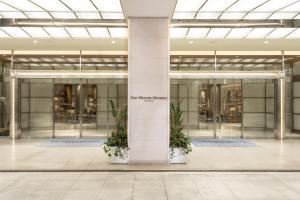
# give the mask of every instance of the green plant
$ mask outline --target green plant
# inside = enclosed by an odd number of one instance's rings
[[[127,105],[126,105],[122,108],[118,109],[115,107],[114,102],[110,99],[110,103],[112,110],[112,114],[115,120],[116,124],[116,128],[112,133],[107,139],[105,143],[103,148],[105,153],[107,153],[110,158],[113,155],[117,157],[125,157],[124,153],[126,153],[128,149],[127,128]]]
[[[183,150],[185,154],[187,154],[192,151],[191,142],[191,138],[183,133],[182,122],[182,112],[180,107],[181,103],[181,101],[179,101],[179,102],[175,104],[172,102],[170,106],[170,143],[171,157],[175,156],[174,155],[174,150],[175,148],[179,148]]]

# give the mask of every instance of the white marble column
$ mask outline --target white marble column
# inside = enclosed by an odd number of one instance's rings
[[[128,58],[128,128],[130,153],[129,158],[130,163],[168,163],[169,139],[169,22],[168,18],[129,18],[128,23],[129,25]]]

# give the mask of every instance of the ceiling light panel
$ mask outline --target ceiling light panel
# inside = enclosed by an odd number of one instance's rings
[[[1,27],[1,29],[12,37],[25,38],[31,37],[29,35],[24,32],[21,28],[17,27]]]
[[[173,15],[173,19],[194,19],[194,17],[196,14],[196,12],[175,12]]]
[[[76,12],[76,14],[79,20],[80,19],[101,19],[101,17],[99,13],[97,12]]]
[[[170,28],[170,37],[173,38],[184,38],[186,36],[188,29],[189,28]]]
[[[180,11],[196,11],[201,8],[201,6],[207,1],[205,0],[178,0],[176,5],[175,12]]]
[[[86,29],[87,28],[79,27],[73,27],[71,28],[66,28],[67,32],[72,36],[70,37],[77,38],[88,38],[90,37]]]
[[[200,10],[202,12],[221,12],[225,10],[235,2],[237,0],[221,0],[223,1],[217,0],[208,0],[203,6]]]
[[[45,19],[52,19],[52,17],[46,12],[25,12],[26,15],[30,18]]]
[[[292,19],[299,13],[291,12],[275,12],[275,13],[271,15],[268,19]]]
[[[0,12],[0,15],[4,17],[5,18],[29,18],[21,12]]]
[[[223,13],[220,17],[220,19],[241,19],[247,14],[244,12],[227,12]]]
[[[255,28],[248,34],[247,39],[262,38],[266,37],[270,32],[274,30],[274,28]]]
[[[197,14],[196,19],[218,19],[219,17],[222,13],[220,12],[200,12],[198,13]]]
[[[18,11],[18,10],[8,5],[1,2],[0,3],[0,11]]]
[[[100,11],[113,12],[122,12],[122,9],[121,5],[120,0],[92,0],[92,1]]]
[[[8,35],[0,29],[0,38],[7,38],[11,36]]]
[[[300,1],[297,2],[284,8],[279,11],[281,12],[299,12],[300,10]]]
[[[42,9],[34,4],[27,0],[1,0],[1,2],[5,3],[17,9],[24,11],[43,11]],[[1,10],[2,10],[1,4],[0,6]]]
[[[109,34],[107,28],[102,28],[94,27],[90,27],[92,28],[87,28],[88,32],[90,33],[91,37],[96,38],[109,38]]]
[[[211,28],[211,29],[208,34],[206,38],[210,39],[217,38],[225,38],[227,34],[231,29],[232,28]]]
[[[124,19],[124,16],[122,12],[101,12],[102,18],[105,19]]]
[[[238,2],[234,3],[231,7],[226,10],[229,12],[247,12],[257,7],[267,1],[268,0],[239,0]]]
[[[51,12],[51,14],[54,18],[61,19],[76,19],[76,16],[72,13],[74,12]]]
[[[63,38],[69,38],[69,36],[67,32],[66,32],[64,28],[58,27],[45,27],[45,29],[52,37]]]
[[[128,36],[128,32],[127,28],[109,28],[109,30],[111,37],[116,38],[124,38]]]
[[[187,35],[188,38],[205,38],[207,33],[209,30],[209,28],[190,28]]]
[[[234,39],[241,39],[246,37],[252,29],[253,28],[233,28],[229,33],[227,36],[227,38]]]
[[[298,28],[292,32],[288,35],[287,34],[286,39],[299,39],[300,37],[300,28]]]
[[[258,19],[266,19],[272,15],[272,13],[268,12],[251,12],[247,14],[243,19],[255,19],[253,20]]]
[[[69,9],[62,3],[58,0],[30,0],[34,3],[48,11],[70,11],[70,9]]]
[[[293,31],[296,29],[294,28],[276,28],[276,29],[266,36],[266,38],[275,39],[279,39],[283,38],[288,35]]]
[[[287,6],[288,6],[293,3],[297,2],[299,0],[272,0],[268,1],[264,4],[260,6],[255,9],[254,10],[254,11],[259,12],[274,12],[278,10],[282,9]]]
[[[45,32],[43,28],[39,27],[23,27],[23,30],[27,32],[31,37],[44,38],[51,37],[46,33],[48,32]]]
[[[92,4],[90,0],[63,0],[61,1],[74,11],[76,12],[77,11],[97,11],[97,10],[93,4]]]

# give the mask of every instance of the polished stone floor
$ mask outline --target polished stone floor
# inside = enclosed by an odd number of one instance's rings
[[[0,200],[104,200],[300,200],[300,173],[292,172],[197,172],[192,173],[180,172],[63,172],[26,172],[5,172],[0,174]]]
[[[36,139],[22,139],[13,141],[9,139],[0,138],[0,170],[70,170],[159,170],[248,170],[300,170],[300,139],[294,139],[279,140],[271,139],[251,139],[249,140],[257,145],[257,147],[193,147],[193,152],[188,155],[188,164],[158,165],[117,165],[110,164],[108,157],[104,153],[102,147],[37,147],[37,145],[46,140]]]

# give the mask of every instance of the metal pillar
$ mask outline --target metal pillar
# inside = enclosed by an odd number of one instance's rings
[[[281,73],[281,77],[278,79],[277,84],[277,97],[276,106],[277,114],[276,125],[277,129],[275,137],[277,139],[283,139],[286,137],[285,130],[285,75],[285,71],[284,55],[284,51],[282,51],[282,58]]]
[[[79,115],[80,125],[79,138],[83,138],[82,137],[83,128],[82,130],[83,116],[83,81],[81,77],[80,82],[80,92],[79,90],[80,94],[79,105],[79,109],[80,117]],[[80,71],[82,71],[82,51],[80,51],[79,64]]]
[[[10,80],[10,126],[9,131],[10,137],[11,139],[15,139],[17,138],[16,125],[15,106],[16,102],[16,79],[15,77],[11,77]]]
[[[212,94],[213,100],[212,98],[213,102],[213,137],[215,138],[217,137],[216,128],[217,128],[216,125],[216,120],[217,104],[217,92],[216,79],[213,79],[213,96]],[[214,51],[214,71],[217,71],[217,60],[216,51]]]
[[[13,76],[11,76],[10,79],[10,121],[9,126],[10,124],[9,130],[9,134],[11,139],[15,139],[18,137],[16,129],[16,114],[15,110],[16,102],[16,78]],[[10,69],[13,70],[14,68],[14,51],[12,51],[11,54],[11,64]]]

